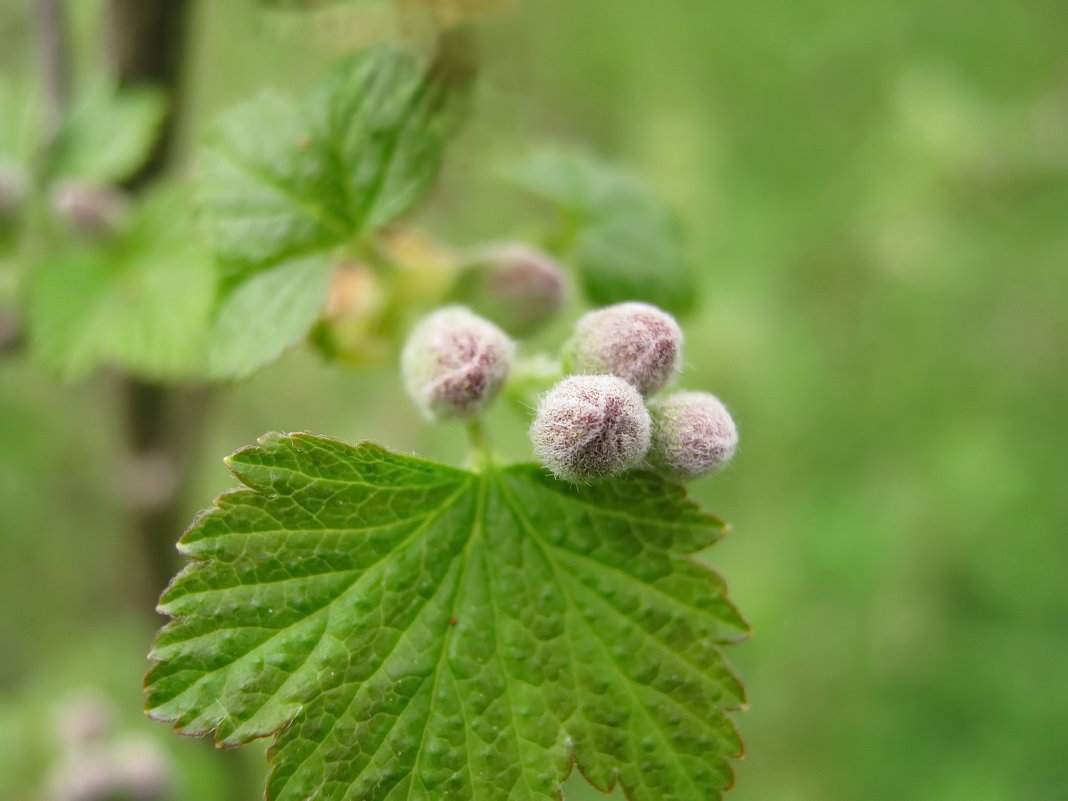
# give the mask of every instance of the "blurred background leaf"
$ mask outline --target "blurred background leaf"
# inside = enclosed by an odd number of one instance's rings
[[[101,84],[88,90],[72,109],[56,144],[54,161],[49,165],[53,174],[63,177],[75,177],[98,183],[119,182],[129,177],[147,158],[159,132],[166,109],[164,95],[147,86],[121,90]]]
[[[188,193],[170,190],[157,193],[138,209],[128,229],[106,244],[77,242],[42,257],[29,273],[27,326],[33,351],[45,366],[64,378],[80,377],[101,366],[118,367],[160,380],[191,376],[205,364],[206,333],[215,293],[217,268],[193,231]]]

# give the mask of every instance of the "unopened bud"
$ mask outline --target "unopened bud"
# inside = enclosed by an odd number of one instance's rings
[[[402,371],[408,392],[424,414],[431,419],[461,421],[473,419],[494,399],[507,377],[514,356],[514,345],[505,333],[488,321],[458,305],[438,310],[427,317],[412,332],[402,354]]]
[[[516,335],[528,334],[538,329],[562,310],[567,298],[567,285],[563,271],[550,256],[523,245],[513,244],[490,249],[481,254],[468,267],[459,289],[461,297],[477,311],[496,322],[509,332]]]
[[[648,406],[652,416],[652,444],[648,459],[652,466],[668,476],[679,479],[689,479],[720,469],[733,457],[738,441],[738,434],[734,421],[725,406],[714,396],[700,392],[678,392],[651,401]]]
[[[53,194],[53,208],[75,233],[87,237],[100,237],[116,232],[127,213],[127,202],[122,193],[112,187],[76,182],[67,182],[59,186]]]
[[[530,431],[535,453],[540,462],[560,479],[571,481],[593,480],[622,472],[639,464],[650,446],[650,416],[638,391],[622,378],[606,375],[578,375],[564,379],[543,396]]]
[[[122,790],[120,797],[134,799],[138,801],[153,801],[167,797],[173,785],[173,768],[167,754],[153,739],[143,736],[130,736],[116,743],[112,750],[112,768],[115,785]]]
[[[608,374],[622,377],[645,395],[654,392],[668,382],[677,371],[681,356],[683,335],[675,319],[669,314],[651,305],[637,302],[625,302],[587,313],[577,323],[572,337],[564,349],[564,366],[572,372],[587,374]]]
[[[62,698],[55,711],[55,725],[59,736],[66,745],[73,749],[77,749],[90,742],[100,740],[110,733],[114,723],[115,710],[111,700],[94,688],[84,688],[67,697]]]

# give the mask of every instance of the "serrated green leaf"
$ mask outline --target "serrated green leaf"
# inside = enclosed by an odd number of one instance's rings
[[[450,798],[459,801],[554,799],[573,762],[592,783],[605,790],[618,781],[633,801],[717,799],[732,780],[728,761],[742,749],[726,712],[742,703],[743,690],[718,650],[747,632],[717,575],[691,558],[721,535],[722,523],[698,510],[681,489],[644,472],[581,489],[558,481],[529,465],[476,474],[392,453],[369,443],[355,446],[307,434],[269,435],[229,458],[228,466],[247,487],[224,494],[185,533],[179,548],[193,559],[165,592],[159,608],[175,619],[162,630],[151,655],[157,663],[146,680],[149,713],[188,734],[215,733],[218,742],[232,746],[274,733],[267,795],[275,801]]]
[[[232,291],[216,316],[210,360],[212,375],[222,378],[242,377],[269,362],[308,332],[317,319],[326,290],[326,259],[336,251],[359,241],[365,234],[401,218],[424,195],[438,170],[443,150],[456,122],[455,84],[426,75],[411,55],[388,46],[362,51],[341,64],[299,101],[268,93],[228,113],[208,138],[202,159],[199,195],[204,217]],[[280,291],[297,292],[291,299],[276,293]]]
[[[209,375],[218,378],[244,378],[257,368],[276,359],[289,347],[300,341],[317,319],[323,307],[330,284],[332,264],[325,256],[314,256],[281,263],[265,271],[257,273],[237,285],[220,304],[212,330],[209,354]]]
[[[202,367],[206,332],[215,292],[216,278],[214,264],[194,234],[186,196],[168,191],[148,199],[129,230],[107,245],[80,244],[55,252],[35,265],[28,276],[28,328],[33,351],[46,366],[65,377],[76,378],[104,365],[120,367],[150,379],[184,378]]]
[[[411,55],[386,46],[361,52],[340,65],[300,102],[266,94],[226,115],[208,139],[202,161],[200,195],[204,216],[220,255],[240,275],[287,259],[322,251],[355,240],[365,232],[398,219],[422,197],[437,172],[444,146],[455,121],[445,88],[428,80]]]
[[[631,175],[599,161],[574,154],[546,151],[534,155],[521,162],[511,174],[512,180],[525,190],[554,204],[566,213],[572,227],[575,265],[588,300],[597,306],[631,300],[645,301],[676,313],[687,311],[694,303],[696,288],[693,274],[685,255],[679,224],[672,210]]]
[[[119,88],[101,85],[88,92],[73,108],[56,143],[51,172],[59,177],[75,177],[95,183],[115,183],[127,178],[143,164],[159,135],[166,110],[163,93],[151,87]]]

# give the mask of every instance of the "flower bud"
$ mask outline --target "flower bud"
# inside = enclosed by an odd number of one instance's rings
[[[121,789],[120,797],[148,801],[169,797],[174,784],[174,770],[168,755],[153,739],[141,735],[127,737],[114,744],[111,755],[114,784]]]
[[[92,238],[105,236],[114,233],[120,226],[128,211],[126,199],[121,192],[110,187],[76,182],[65,182],[58,187],[52,197],[53,208],[67,225],[76,233],[82,236]]]
[[[721,468],[732,458],[739,440],[734,421],[725,406],[713,395],[700,392],[679,392],[650,401],[649,408],[652,418],[652,444],[648,459],[651,465],[664,474],[677,479],[690,479]]]
[[[563,270],[547,255],[518,243],[490,249],[481,254],[468,266],[459,288],[459,295],[478,312],[493,320],[514,335],[528,334],[538,329],[562,310],[567,298],[567,286]]]
[[[565,347],[563,356],[565,365],[572,372],[587,374],[610,374],[623,378],[645,395],[654,392],[668,382],[677,371],[682,347],[683,335],[675,319],[664,311],[645,303],[625,302],[590,312],[578,320],[573,336]]]
[[[649,449],[651,424],[649,414],[638,391],[621,378],[607,375],[578,375],[564,379],[543,396],[530,431],[535,453],[540,462],[560,479],[577,481],[597,479],[622,472],[637,465]]]
[[[470,420],[479,414],[497,394],[507,377],[514,356],[514,345],[507,335],[490,322],[459,306],[451,306],[439,310],[426,317],[412,332],[402,354],[402,371],[407,391],[425,415],[432,420]]]

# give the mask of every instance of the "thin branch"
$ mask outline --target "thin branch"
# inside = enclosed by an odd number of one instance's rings
[[[48,130],[46,142],[50,144],[59,133],[70,100],[71,84],[69,57],[69,37],[66,14],[65,0],[33,0],[33,9],[38,39],[48,118]]]
[[[193,6],[192,0],[107,0],[107,49],[113,73],[122,85],[148,84],[163,89],[169,96],[170,112],[155,148],[144,166],[127,184],[128,189],[140,189],[163,173],[170,159],[180,97],[187,37]]]

